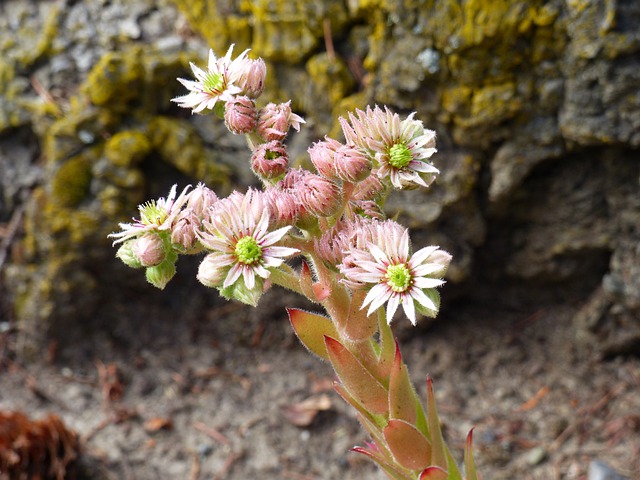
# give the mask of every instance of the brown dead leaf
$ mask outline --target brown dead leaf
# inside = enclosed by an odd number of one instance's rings
[[[156,432],[160,430],[171,430],[173,426],[172,420],[167,418],[156,417],[148,420],[144,423],[144,428],[147,432],[151,433]]]
[[[306,427],[310,425],[320,411],[329,410],[332,405],[330,397],[325,394],[312,396],[298,403],[287,405],[283,407],[283,414],[288,421],[292,424],[299,427]]]

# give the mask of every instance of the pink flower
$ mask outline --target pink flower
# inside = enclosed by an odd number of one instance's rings
[[[424,128],[421,121],[413,119],[415,112],[410,114],[406,119],[400,120],[399,115],[392,112],[386,107],[384,111],[376,106],[374,110],[367,106],[367,111],[357,110],[355,114],[349,113],[349,121],[341,117],[340,122],[348,144],[359,146],[371,152],[377,164],[376,173],[380,178],[388,178],[394,187],[400,189],[408,187],[420,186],[427,187],[432,183],[439,171],[428,160],[437,150],[435,146],[435,132]]]
[[[435,317],[439,308],[439,295],[435,288],[445,283],[442,279],[452,256],[435,246],[422,248],[410,256],[410,243],[407,229],[387,226],[387,222],[372,223],[372,227],[363,234],[373,238],[365,248],[358,246],[351,249],[339,267],[345,278],[345,283],[354,288],[370,288],[363,302],[362,308],[368,307],[368,316],[387,302],[386,316],[389,324],[400,304],[412,324],[416,324],[416,309],[421,313]]]
[[[153,200],[139,206],[140,219],[134,219],[134,223],[120,223],[121,232],[114,232],[109,235],[110,238],[115,238],[114,245],[142,235],[148,232],[157,232],[170,231],[178,214],[189,199],[188,191],[190,187],[188,185],[176,199],[176,184],[171,189],[168,198],[161,198],[156,201]]]
[[[231,61],[231,56],[234,45],[231,45],[224,57],[218,59],[211,49],[209,52],[208,64],[206,72],[191,62],[190,66],[197,81],[193,81],[179,78],[178,81],[184,85],[190,92],[186,95],[177,97],[171,100],[184,108],[191,108],[194,113],[199,113],[206,109],[213,109],[218,101],[226,101],[243,91],[237,84],[246,65],[248,49]]]
[[[203,222],[204,231],[199,234],[200,241],[205,248],[210,251],[199,269],[198,278],[204,285],[219,287],[225,289],[235,284],[241,277],[245,287],[249,290],[262,286],[262,281],[258,282],[256,277],[265,280],[269,278],[271,269],[277,268],[284,262],[283,258],[298,253],[297,249],[276,245],[290,229],[291,225],[269,232],[270,215],[263,196],[260,192],[250,189],[245,195],[235,191],[228,197],[217,202],[210,210],[210,219]]]

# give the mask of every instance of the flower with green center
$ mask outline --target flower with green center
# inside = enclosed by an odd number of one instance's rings
[[[364,299],[361,309],[368,306],[368,316],[387,302],[386,314],[387,322],[391,322],[397,309],[401,305],[412,324],[416,324],[416,311],[429,316],[435,316],[439,308],[439,295],[435,288],[444,284],[443,276],[451,259],[450,255],[435,246],[422,248],[410,256],[410,243],[407,229],[401,228],[394,222],[370,222],[365,228],[364,236],[370,238],[366,246],[360,242],[355,244],[348,251],[339,267],[344,277],[343,283],[354,289],[370,288]],[[358,236],[356,231],[352,236]]]
[[[389,160],[389,164],[397,169],[401,169],[407,166],[411,162],[412,158],[411,152],[407,146],[403,144],[394,144],[388,151]]]
[[[248,236],[239,239],[235,247],[234,252],[239,262],[245,264],[253,264],[258,262],[262,256],[262,248],[253,237]]]
[[[198,274],[198,279],[207,286],[220,288],[223,293],[230,292],[230,296],[245,301],[250,290],[262,289],[263,281],[269,278],[272,269],[278,268],[284,262],[284,258],[297,253],[297,249],[277,245],[292,227],[288,226],[269,232],[270,212],[263,194],[250,188],[246,194],[235,192],[228,197],[215,203],[209,213],[209,218],[203,221],[204,230],[198,233],[202,245],[210,252],[201,263]],[[240,280],[243,284],[240,290],[229,289]],[[242,297],[234,296],[235,291],[242,293]]]
[[[373,110],[369,106],[366,111],[356,110],[355,114],[349,113],[349,120],[340,117],[340,122],[348,145],[355,145],[368,151],[378,165],[374,173],[382,179],[388,178],[392,185],[399,189],[418,186],[428,187],[439,172],[428,160],[437,151],[435,147],[435,132],[424,128],[422,122],[414,119],[415,111],[402,121],[398,114],[390,111],[387,107],[383,110],[376,106]]]
[[[178,80],[189,90],[188,94],[171,99],[182,107],[192,109],[192,113],[199,113],[206,109],[213,110],[218,101],[226,102],[235,96],[242,93],[242,88],[237,85],[248,65],[247,50],[231,61],[233,46],[232,44],[223,58],[217,58],[212,49],[209,53],[207,71],[203,70],[194,64],[190,63],[196,81],[179,78]]]
[[[150,201],[138,207],[140,218],[134,219],[134,223],[120,223],[121,232],[114,232],[109,235],[110,238],[115,238],[114,245],[135,238],[139,237],[149,232],[159,232],[170,231],[174,225],[174,221],[189,199],[190,195],[188,191],[191,187],[190,185],[185,188],[180,195],[176,198],[176,184],[171,189],[168,197]]]
[[[397,265],[390,265],[387,269],[385,276],[387,283],[392,290],[397,293],[401,293],[407,290],[411,283],[411,274],[406,264],[401,264]]]

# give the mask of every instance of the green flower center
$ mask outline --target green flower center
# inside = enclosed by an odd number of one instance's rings
[[[253,237],[247,236],[238,240],[234,252],[239,262],[245,264],[253,264],[258,262],[262,257],[262,248]]]
[[[388,267],[385,275],[387,283],[394,292],[401,293],[407,290],[411,283],[412,277],[411,273],[406,264],[400,264],[396,265],[392,265]]]
[[[205,79],[203,83],[205,88],[208,92],[215,93],[224,90],[224,76],[220,73],[209,73]]]
[[[409,164],[412,159],[412,155],[410,150],[405,144],[399,143],[393,145],[389,150],[389,162],[392,166],[396,168],[401,169],[405,167]]]
[[[167,211],[164,207],[157,205],[155,201],[150,201],[139,207],[141,224],[150,225],[155,225],[160,226],[166,219],[168,215]]]

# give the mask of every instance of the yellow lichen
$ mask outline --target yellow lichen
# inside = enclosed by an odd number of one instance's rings
[[[151,150],[152,146],[146,135],[138,131],[123,131],[115,134],[106,142],[105,149],[105,155],[114,165],[122,167],[130,167],[134,166],[147,156]]]
[[[92,178],[90,158],[86,155],[79,155],[68,160],[60,166],[51,181],[51,190],[52,202],[58,206],[70,208],[78,206],[87,196],[89,192],[90,183]]]
[[[112,109],[125,108],[126,104],[138,96],[144,75],[144,70],[140,58],[140,51],[137,47],[126,53],[112,52],[105,54],[90,72],[86,82],[82,87],[82,91],[94,105],[108,107]]]
[[[153,147],[167,163],[171,164],[185,175],[213,185],[227,184],[229,180],[229,173],[227,168],[220,164],[214,150],[205,148],[202,139],[188,121],[166,117],[156,116],[148,123],[147,134]]]

